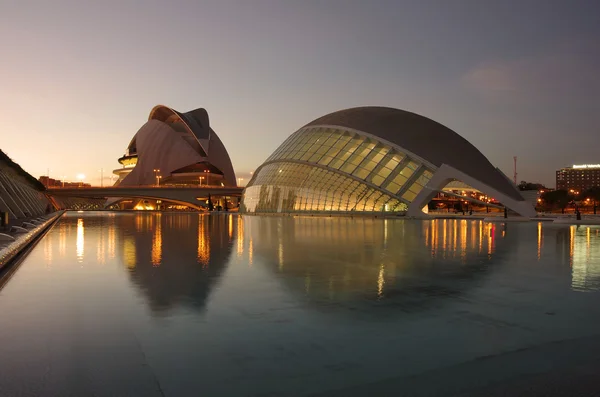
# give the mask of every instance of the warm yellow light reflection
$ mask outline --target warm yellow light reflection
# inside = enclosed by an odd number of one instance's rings
[[[483,238],[486,237],[488,255],[494,252],[495,246],[495,233],[499,232],[492,223],[486,224],[485,229],[482,221],[454,220],[431,220],[424,225],[425,246],[430,247],[431,257],[452,258],[459,257],[462,261],[466,260],[468,252],[472,250],[478,250],[480,254],[485,245]],[[506,236],[504,228],[502,231],[502,237]]]
[[[237,220],[237,256],[240,257],[242,256],[244,247],[244,230],[243,226],[242,217],[238,215]]]
[[[104,232],[104,228],[102,227],[101,226],[100,231],[98,237],[97,248],[96,246],[97,252],[97,262],[102,265],[106,264],[105,263],[105,257],[106,245]]]
[[[76,254],[78,262],[82,262],[83,261],[84,251],[84,223],[82,218],[79,218],[77,222],[76,243]]]
[[[572,289],[578,291],[596,291],[600,290],[600,242],[599,229],[595,227],[585,226],[571,226],[569,231],[570,261],[572,268]]]
[[[479,221],[479,243],[478,248],[479,248],[478,252],[480,253],[482,252],[483,240],[483,221]]]
[[[284,265],[283,246],[282,242],[280,240],[278,248],[278,267],[280,271],[282,270]]]
[[[465,259],[466,258],[467,238],[467,221],[465,220],[461,220],[460,223],[460,254],[461,258]]]
[[[491,255],[493,252],[493,245],[494,241],[493,240],[494,236],[493,234],[495,231],[495,227],[492,223],[488,223],[487,231],[488,243],[488,255]]]
[[[248,255],[248,260],[249,266],[252,266],[253,264],[253,242],[251,236],[249,240]]]
[[[133,236],[127,235],[129,236],[125,236],[123,247],[123,254],[124,262],[129,269],[132,269],[136,267],[137,260],[136,249],[136,244]]]
[[[445,218],[442,223],[443,232],[442,237],[442,250],[445,252],[447,248],[447,221]]]
[[[113,222],[108,228],[108,251],[109,259],[114,259],[115,257],[115,247],[116,241],[115,226]]]
[[[203,215],[199,215],[198,231],[197,242],[198,240],[197,253],[197,261],[205,267],[209,264],[210,255],[209,236],[207,236],[207,229],[205,224],[208,220],[209,216]]]
[[[66,224],[61,222],[59,228],[59,253],[60,257],[64,257],[66,252],[67,229],[67,228]]]
[[[159,212],[154,215],[157,219],[156,220],[156,225],[154,226],[154,230],[152,242],[151,257],[151,262],[154,267],[160,266],[162,258],[162,221],[161,216],[163,215]]]
[[[542,223],[540,222],[538,222],[537,231],[537,259],[540,260],[541,256],[543,239],[542,230]]]
[[[384,293],[385,277],[385,265],[381,264],[379,269],[377,285],[378,287],[378,298],[382,298]]]

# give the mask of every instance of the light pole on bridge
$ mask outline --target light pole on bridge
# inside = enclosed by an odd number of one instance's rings
[[[153,170],[155,174],[156,184],[157,187],[159,184],[160,176],[158,174],[160,171],[160,169],[155,169]]]

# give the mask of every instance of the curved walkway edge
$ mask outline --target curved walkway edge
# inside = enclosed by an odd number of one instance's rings
[[[15,241],[11,243],[7,246],[0,250],[0,290],[4,286],[16,269],[21,261],[27,254],[56,222],[63,215],[65,211],[58,211],[50,215],[42,221],[34,228],[25,233],[15,236]]]

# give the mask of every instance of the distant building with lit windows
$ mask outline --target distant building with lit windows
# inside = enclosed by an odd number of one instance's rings
[[[556,171],[556,190],[572,190],[582,192],[593,187],[600,187],[600,164],[584,164],[580,165],[574,165],[570,167],[563,168]]]

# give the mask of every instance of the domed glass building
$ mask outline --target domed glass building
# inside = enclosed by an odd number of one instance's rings
[[[416,216],[424,216],[423,209],[430,200],[452,182],[459,181],[497,199],[507,207],[524,216],[535,216],[535,210],[529,202],[525,201],[513,183],[470,143],[450,129],[428,118],[403,110],[381,107],[361,107],[334,112],[310,122],[291,135],[255,172],[244,193],[240,211],[248,213],[362,213],[393,212]]]

